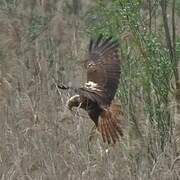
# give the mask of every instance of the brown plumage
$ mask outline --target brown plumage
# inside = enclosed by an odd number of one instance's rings
[[[104,142],[112,143],[116,143],[119,139],[119,135],[121,136],[123,135],[119,120],[119,115],[121,112],[121,106],[113,102],[113,99],[117,90],[120,76],[120,62],[118,54],[118,46],[119,46],[117,41],[113,41],[112,38],[103,39],[100,35],[97,40],[91,40],[90,42],[88,56],[86,61],[87,73],[87,83],[82,87],[74,89],[78,94],[70,98],[67,102],[69,109],[79,106],[81,108],[85,109],[90,117],[94,122],[97,128],[101,133]],[[66,86],[61,86],[60,88],[64,89]],[[68,89],[68,87],[65,88]]]

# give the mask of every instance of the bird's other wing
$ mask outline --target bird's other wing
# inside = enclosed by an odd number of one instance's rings
[[[101,106],[109,106],[117,90],[120,76],[120,62],[118,53],[118,49],[119,45],[117,41],[115,41],[111,38],[112,37],[104,39],[101,34],[97,40],[92,40],[90,41],[88,57],[86,62],[87,72],[87,83],[85,83],[84,87],[80,88],[80,93],[86,96],[92,100],[97,102]]]

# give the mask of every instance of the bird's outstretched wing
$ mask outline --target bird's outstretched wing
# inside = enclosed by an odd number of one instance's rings
[[[118,42],[113,40],[111,37],[104,40],[101,34],[97,40],[92,40],[90,41],[88,57],[86,62],[87,72],[87,82],[84,87],[80,88],[80,94],[82,94],[93,101],[96,101],[100,106],[105,107],[109,106],[111,103],[117,90],[120,76],[120,62],[118,54],[118,46],[119,46]]]

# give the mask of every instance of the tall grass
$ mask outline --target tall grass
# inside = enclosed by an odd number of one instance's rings
[[[164,45],[161,16],[156,17],[156,26],[152,23],[151,32],[148,28],[149,24],[145,21],[148,16],[145,1],[111,1],[81,1],[75,0],[71,1],[25,0],[2,0],[0,4],[0,133],[0,179],[5,180],[27,179],[32,180],[87,179],[91,180],[108,179],[144,179],[179,179],[179,159],[177,155],[174,131],[174,116],[172,85],[172,67],[167,50]],[[95,36],[100,33],[107,35],[112,35],[121,41],[120,53],[122,65],[122,71],[121,80],[116,98],[121,101],[124,112],[124,119],[122,123],[125,135],[117,146],[109,146],[103,143],[100,135],[96,132],[90,142],[88,141],[93,123],[84,111],[80,110],[68,111],[65,105],[67,99],[74,93],[61,91],[57,88],[58,83],[66,83],[78,86],[85,81],[85,72],[80,61],[84,59],[87,44],[91,35]],[[157,11],[156,15],[160,12],[156,3]]]

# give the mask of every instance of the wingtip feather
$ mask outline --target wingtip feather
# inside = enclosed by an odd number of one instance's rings
[[[95,40],[91,38],[89,46],[89,52],[92,52],[94,50],[100,49],[98,50],[103,51],[113,48],[117,48],[119,45],[119,41],[117,39],[115,40],[114,41],[112,36],[106,37],[108,38],[103,38],[103,36],[101,33],[96,40]]]

